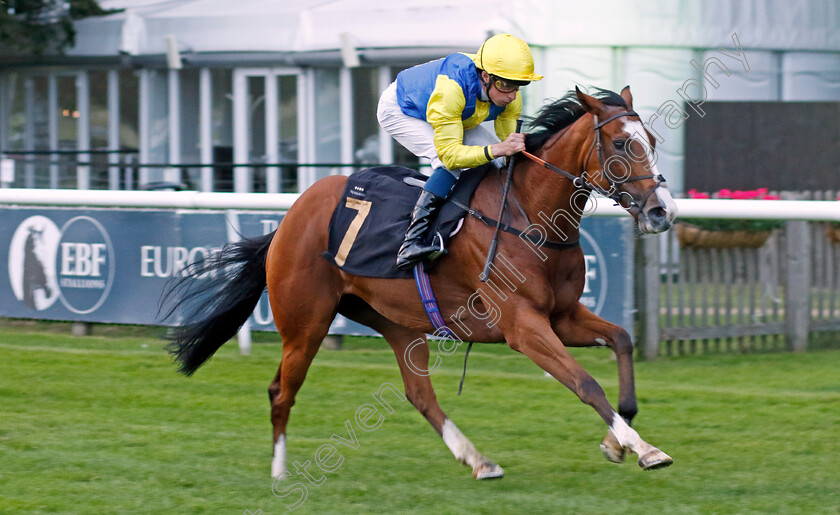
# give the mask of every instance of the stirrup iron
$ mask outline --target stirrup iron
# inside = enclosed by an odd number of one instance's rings
[[[439,257],[448,253],[444,246],[443,238],[440,232],[436,232],[432,241],[432,245],[436,245],[440,248],[432,252],[427,256],[427,261],[433,261],[439,258]]]

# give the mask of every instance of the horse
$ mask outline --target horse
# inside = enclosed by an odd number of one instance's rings
[[[655,141],[633,110],[629,85],[618,94],[600,89],[591,96],[576,88],[557,101],[544,105],[531,121],[526,143],[531,159],[515,159],[510,184],[511,208],[507,213],[507,226],[529,231],[500,231],[470,215],[450,243],[447,256],[437,261],[429,274],[442,313],[451,314],[452,332],[460,341],[505,342],[513,351],[521,352],[592,407],[608,426],[600,448],[608,460],[621,463],[629,451],[637,454],[643,470],[670,466],[672,458],[640,437],[630,425],[637,411],[633,371],[633,343],[626,330],[595,315],[579,302],[584,286],[584,255],[577,241],[580,220],[591,192],[596,191],[622,205],[634,218],[638,233],[656,233],[669,229],[677,209],[655,164]],[[243,326],[266,286],[275,323],[282,340],[282,356],[278,371],[268,388],[273,429],[272,477],[286,478],[286,436],[291,408],[312,361],[337,313],[376,330],[394,350],[408,399],[433,427],[458,461],[470,467],[476,480],[503,476],[503,468],[480,453],[439,406],[428,374],[430,353],[426,334],[435,331],[418,297],[414,282],[409,278],[370,278],[345,273],[321,256],[327,248],[329,222],[334,209],[343,199],[346,176],[326,176],[301,194],[273,233],[227,245],[214,259],[195,264],[161,299],[184,312],[182,325],[170,333],[169,349],[185,375],[191,375]],[[600,386],[569,353],[567,347],[609,346],[617,357],[619,384],[618,412],[613,409]],[[495,213],[502,204],[501,171],[485,176],[476,188],[470,207],[474,212]],[[494,234],[498,235],[497,259],[487,283],[479,279]],[[493,324],[486,323],[491,305],[499,310]],[[556,234],[562,236],[566,244],[551,245]],[[548,229],[531,220],[550,221]],[[463,308],[469,298],[471,310]]]

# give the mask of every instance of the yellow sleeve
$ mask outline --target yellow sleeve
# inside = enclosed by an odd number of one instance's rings
[[[520,118],[522,105],[522,100],[521,93],[517,92],[516,99],[507,106],[503,112],[499,114],[495,121],[494,126],[496,134],[502,142],[512,133],[515,132],[516,126],[516,121]]]
[[[477,167],[488,162],[483,146],[467,146],[463,144],[464,127],[461,116],[466,104],[462,89],[457,82],[445,75],[439,75],[427,106],[426,117],[427,121],[432,125],[434,133],[434,145],[438,155],[446,168],[452,170]]]

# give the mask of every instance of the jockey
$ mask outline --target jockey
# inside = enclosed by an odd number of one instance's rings
[[[434,172],[427,181],[413,210],[410,224],[397,256],[397,267],[404,270],[412,267],[440,249],[426,243],[427,232],[462,171],[525,150],[524,134],[515,133],[516,123],[521,114],[522,100],[519,88],[543,77],[534,73],[533,59],[529,46],[523,41],[509,34],[499,34],[483,42],[476,55],[459,53],[410,68],[399,73],[396,79],[383,93],[378,103],[377,118],[382,128],[416,156],[429,158]],[[494,120],[495,135],[479,125],[486,120]]]

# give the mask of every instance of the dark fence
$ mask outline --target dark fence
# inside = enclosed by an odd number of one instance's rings
[[[640,309],[642,351],[647,358],[654,360],[657,356],[714,352],[749,352],[769,350],[803,351],[816,343],[840,347],[840,225],[824,222],[795,222],[785,222],[784,228],[767,232],[762,241],[727,241],[725,236],[707,238],[702,244],[690,243],[680,228],[659,237],[643,239],[639,269],[642,279],[637,293],[637,305]]]

